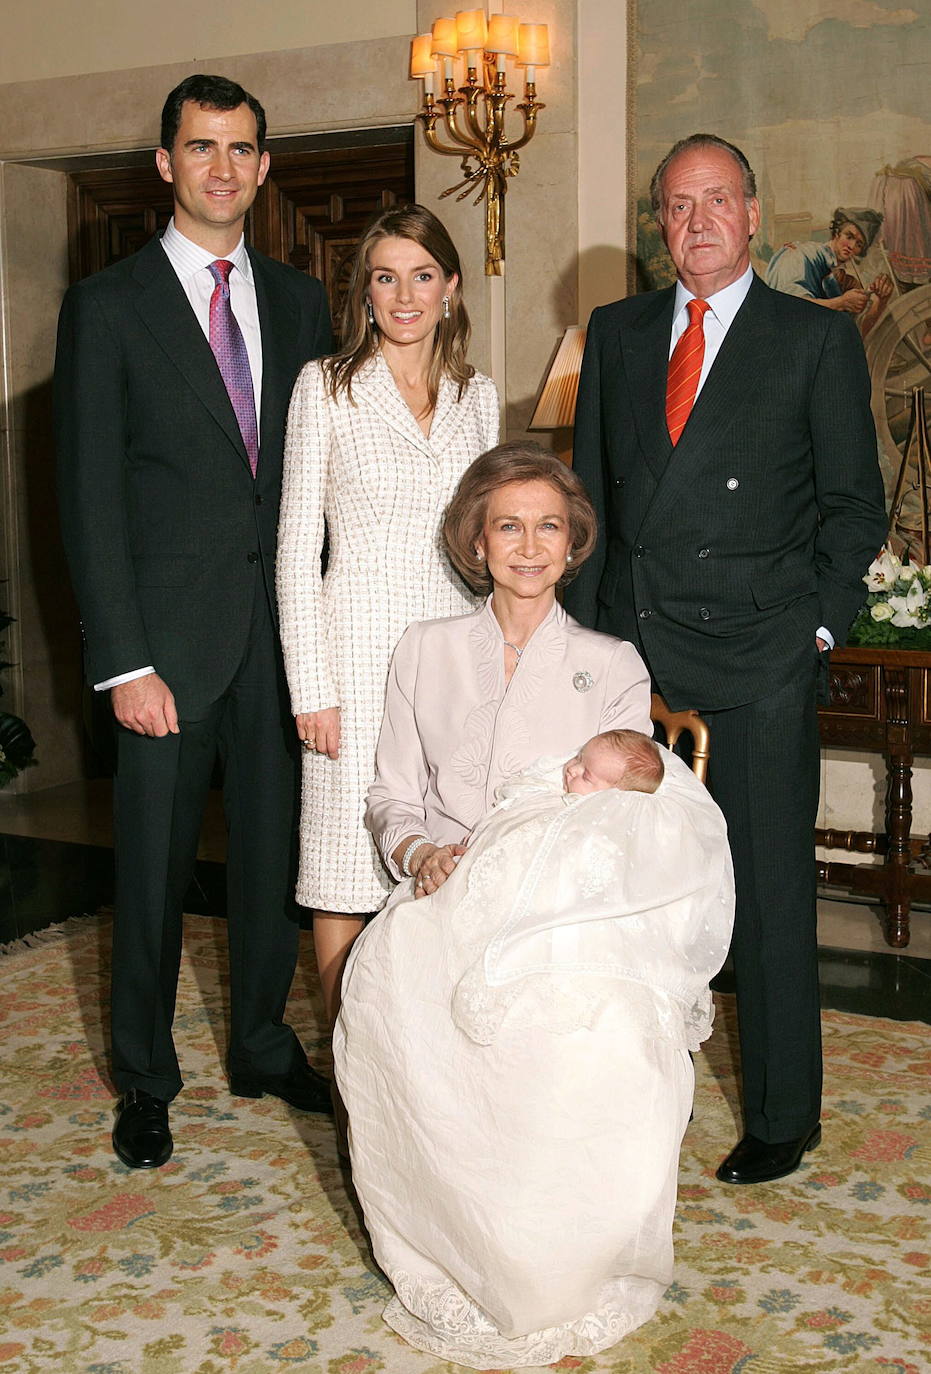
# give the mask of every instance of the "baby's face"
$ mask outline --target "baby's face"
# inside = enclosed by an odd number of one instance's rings
[[[607,789],[616,785],[620,777],[616,752],[597,738],[586,743],[574,758],[568,761],[563,770],[563,780],[565,791],[570,794],[583,795]]]

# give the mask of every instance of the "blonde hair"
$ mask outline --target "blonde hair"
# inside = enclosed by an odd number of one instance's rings
[[[603,742],[624,759],[626,766],[622,775],[615,785],[619,790],[634,790],[646,793],[655,793],[664,777],[664,764],[661,750],[655,741],[641,732],[630,729],[613,729],[595,736],[594,740]]]
[[[458,253],[444,225],[431,211],[415,203],[380,211],[368,224],[359,242],[352,266],[340,324],[341,348],[323,362],[324,378],[334,400],[342,390],[352,402],[352,382],[361,367],[374,356],[379,347],[377,330],[369,321],[366,304],[371,266],[370,255],[379,241],[392,236],[419,244],[436,261],[448,283],[454,273],[458,278],[458,287],[450,293],[448,303],[449,315],[441,317],[436,328],[433,355],[427,377],[427,388],[430,408],[435,408],[441,379],[445,375],[458,385],[459,401],[475,370],[466,358],[471,331],[470,321],[462,296],[462,270]]]

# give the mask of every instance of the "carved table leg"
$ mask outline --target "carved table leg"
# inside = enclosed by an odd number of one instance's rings
[[[886,863],[888,878],[886,905],[886,942],[897,949],[907,946],[910,938],[909,921],[911,898],[909,875],[911,856],[910,838],[912,818],[911,768],[913,757],[908,719],[908,669],[886,666],[883,675],[886,704],[886,757],[887,761],[886,828],[889,842]]]

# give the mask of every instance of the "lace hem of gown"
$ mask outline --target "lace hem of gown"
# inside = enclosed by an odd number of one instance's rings
[[[414,1347],[476,1369],[494,1369],[551,1364],[567,1356],[591,1356],[611,1347],[654,1315],[664,1291],[660,1283],[634,1278],[621,1278],[605,1285],[603,1305],[596,1311],[560,1325],[513,1337],[503,1336],[482,1311],[453,1284],[424,1280],[399,1270],[392,1277],[398,1296],[390,1301],[382,1314],[387,1324]]]

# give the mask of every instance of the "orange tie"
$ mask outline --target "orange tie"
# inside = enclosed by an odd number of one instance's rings
[[[705,347],[703,328],[703,316],[710,307],[707,301],[693,298],[687,304],[689,323],[676,345],[669,362],[666,396],[666,420],[672,444],[676,445],[685,426],[694,403],[703,362]]]

